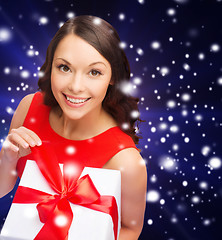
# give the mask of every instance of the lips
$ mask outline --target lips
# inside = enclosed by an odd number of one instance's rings
[[[73,104],[81,104],[89,100],[91,98],[79,98],[73,97],[69,95],[69,96],[65,94],[62,94],[65,96],[66,100]]]

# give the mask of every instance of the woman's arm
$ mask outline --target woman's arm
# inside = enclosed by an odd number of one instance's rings
[[[37,135],[30,130],[26,129],[27,128],[22,127],[24,120],[26,116],[34,94],[30,94],[23,98],[16,110],[13,116],[10,127],[8,136],[7,136],[0,153],[0,197],[5,195],[13,189],[15,183],[17,178],[16,167],[18,159],[22,156],[24,156],[30,153],[30,148],[31,142],[33,139],[35,143],[40,140]]]
[[[145,163],[141,156],[137,150],[133,148],[129,148],[121,151],[114,156],[104,167],[105,168],[116,169],[121,171],[121,228],[119,236],[119,240],[137,240],[142,230],[143,225],[145,208],[146,202],[146,195],[147,175]]]

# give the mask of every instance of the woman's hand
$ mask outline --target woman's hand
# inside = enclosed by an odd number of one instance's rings
[[[17,178],[16,166],[17,166],[18,159],[27,155],[31,153],[30,147],[39,146],[42,144],[41,140],[37,135],[37,134],[30,130],[22,126],[20,127],[11,129],[4,143],[0,153],[0,198],[2,197],[13,189],[15,183]]]
[[[22,99],[17,108],[12,118],[8,136],[3,144],[0,154],[0,198],[12,190],[16,181],[17,177],[16,167],[19,158],[28,155],[30,152],[30,147],[41,144],[41,141],[37,135],[32,131],[24,127],[23,126],[24,121],[28,112],[28,110],[32,101],[34,94],[29,94]]]
[[[22,126],[16,129],[11,129],[11,130],[5,141],[3,145],[3,149],[2,160],[5,163],[12,164],[17,164],[18,159],[27,155],[31,153],[30,147],[39,146],[41,145],[41,140],[36,133]]]

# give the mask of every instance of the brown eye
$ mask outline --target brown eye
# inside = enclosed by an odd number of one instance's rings
[[[95,77],[101,75],[101,73],[99,71],[95,70],[91,70],[90,73],[91,76]]]
[[[66,73],[70,71],[70,68],[66,65],[60,65],[59,68],[61,71]]]

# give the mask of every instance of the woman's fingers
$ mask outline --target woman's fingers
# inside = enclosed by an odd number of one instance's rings
[[[35,145],[40,146],[42,144],[41,140],[37,134],[31,130],[24,127],[21,127],[22,130],[28,134],[26,135],[28,135],[32,138],[33,142],[33,145],[35,142]]]
[[[26,149],[27,148],[30,146],[32,147],[41,145],[41,141],[39,137],[32,131],[26,128],[22,127],[21,127],[17,129],[12,129],[10,134],[9,135],[9,140],[13,141],[14,142],[20,146],[21,146]]]
[[[19,158],[27,155],[31,153],[31,151],[30,147],[40,146],[42,144],[41,140],[36,133],[35,133],[31,130],[24,127],[21,127],[17,129],[11,129],[11,130],[4,143],[4,156],[10,161],[18,160]]]
[[[12,129],[10,134],[8,136],[8,140],[14,144],[14,145],[23,147],[24,148],[28,148],[30,144],[30,139],[28,142],[29,137],[24,134],[18,134],[20,133],[16,130],[18,129]]]

